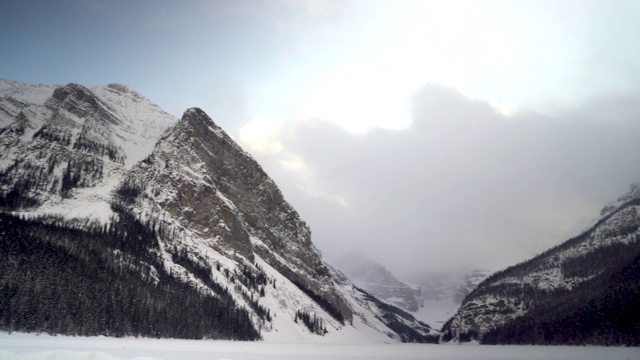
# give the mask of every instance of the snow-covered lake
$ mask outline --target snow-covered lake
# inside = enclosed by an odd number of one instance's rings
[[[291,344],[283,343],[173,340],[139,339],[132,338],[120,339],[96,337],[92,338],[52,336],[25,334],[12,334],[0,333],[0,360],[114,360],[125,359],[148,360],[162,359],[205,360],[225,359],[234,360],[275,360],[312,359],[317,360],[332,359],[373,359],[377,360],[398,359],[460,360],[465,359],[507,359],[608,360],[640,360],[640,348],[569,347],[521,346],[435,345],[373,344],[334,345],[328,344]]]

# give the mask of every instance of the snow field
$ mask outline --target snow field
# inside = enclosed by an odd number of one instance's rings
[[[197,340],[149,339],[96,337],[88,338],[40,335],[15,333],[10,335],[6,333],[0,333],[0,360],[119,360],[123,359],[140,360],[172,360],[176,359],[203,360],[275,360],[312,359],[317,360],[340,359],[374,359],[378,360],[405,359],[450,360],[490,359],[501,360],[513,359],[532,360],[542,359],[559,360],[640,360],[640,348],[606,347],[528,346],[423,345],[413,344],[307,344]]]

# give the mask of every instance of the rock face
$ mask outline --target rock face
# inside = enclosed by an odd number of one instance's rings
[[[63,86],[28,85],[0,79],[0,258],[0,288],[8,290],[0,293],[0,329],[12,331],[38,331],[74,335],[147,336],[252,340],[349,342],[374,341],[433,341],[432,329],[393,307],[355,289],[352,283],[327,265],[311,240],[311,231],[256,161],[244,151],[199,108],[188,109],[179,121],[128,87],[118,84],[89,88],[74,83]]]
[[[384,302],[392,304],[408,311],[415,312],[421,307],[420,296],[420,289],[409,285],[399,280],[389,271],[382,265],[358,253],[349,253],[341,258],[336,264],[357,286]]]
[[[582,233],[530,260],[491,275],[466,297],[456,315],[443,327],[443,341],[457,339],[462,341],[476,339],[489,343],[592,344],[600,343],[605,344],[634,345],[638,336],[637,325],[640,321],[636,313],[630,310],[640,302],[640,290],[636,275],[640,266],[640,189],[634,184],[628,193],[604,208],[600,216]]]
[[[153,214],[162,214],[164,220],[170,219],[214,249],[224,254],[240,255],[253,263],[257,254],[295,284],[315,294],[328,303],[339,319],[350,320],[351,314],[343,299],[335,291],[330,273],[312,242],[310,229],[300,218],[297,213],[284,199],[280,191],[253,158],[246,153],[200,109],[194,108],[186,111],[183,117],[167,136],[160,140],[151,155],[132,169],[125,178],[119,190],[133,202],[129,208],[133,213],[142,209]]]

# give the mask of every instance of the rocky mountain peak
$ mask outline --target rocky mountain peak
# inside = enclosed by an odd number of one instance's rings
[[[200,108],[194,107],[186,110],[173,131],[175,137],[179,137],[184,141],[188,141],[194,146],[194,150],[198,151],[200,156],[206,158],[212,155],[208,148],[214,144],[218,146],[222,149],[227,148],[233,152],[246,163],[246,166],[259,170],[263,173],[261,166],[247,153],[221,128]],[[235,164],[226,164],[232,166]]]
[[[297,285],[321,299],[333,309],[339,318],[348,319],[352,316],[346,304],[334,288],[330,272],[312,242],[310,229],[286,200],[276,185],[253,158],[245,152],[201,109],[191,108],[186,111],[181,119],[168,135],[159,142],[150,156],[132,169],[120,187],[120,194],[128,194],[134,210],[144,203],[151,213],[162,213],[184,229],[189,229],[208,246],[232,257],[239,255],[251,261],[257,255]]]
[[[230,145],[233,143],[231,139],[204,111],[199,108],[190,108],[185,111],[181,119],[172,131],[173,137],[180,138],[180,140],[189,142],[192,146],[193,150],[198,152],[198,156],[205,158],[212,155],[207,148],[215,144],[220,146],[224,143]]]
[[[323,336],[327,342],[353,335],[359,338],[420,342],[436,340],[432,330],[405,312],[353,287],[350,281],[330,269],[312,243],[310,230],[259,164],[199,108],[187,109],[180,121],[125,85],[115,84],[89,88],[73,83],[58,87],[22,84],[0,79],[0,243],[18,243],[0,250],[10,260],[0,262],[0,286],[19,283],[17,306],[6,311],[12,318],[37,319],[48,310],[36,304],[42,302],[56,306],[55,319],[36,324],[35,330],[62,334],[246,339],[300,339],[305,341]],[[0,315],[0,329],[25,330],[17,324],[9,324]],[[46,291],[32,284],[48,283]],[[36,280],[28,275],[38,271]]]

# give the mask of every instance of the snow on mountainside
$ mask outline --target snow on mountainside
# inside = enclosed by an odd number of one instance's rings
[[[356,285],[381,300],[399,307],[408,311],[415,312],[421,307],[420,296],[420,289],[409,285],[399,280],[389,271],[382,265],[358,253],[353,252],[345,255],[336,262],[337,267],[341,269]]]
[[[122,85],[114,84],[90,89],[78,84],[71,84],[55,88],[41,85],[28,85],[4,81],[2,100],[2,104],[18,102],[25,105],[6,112],[13,116],[12,121],[0,133],[0,190],[5,196],[3,205],[15,208],[37,208],[37,213],[76,215],[80,217],[86,216],[88,210],[105,221],[111,214],[108,203],[110,193],[120,180],[126,169],[149,154],[155,143],[166,129],[176,122],[175,118],[145,98]]]
[[[405,342],[437,342],[439,337],[439,333],[426,324],[418,320],[412,315],[394,306],[381,301],[365,291],[355,286],[347,276],[335,267],[330,267],[338,289],[347,300],[354,314],[355,321],[361,324],[360,328],[370,328],[398,340]],[[387,330],[392,328],[394,332]]]
[[[253,159],[239,148],[205,113],[198,109],[189,109],[171,132],[158,143],[152,154],[130,171],[117,191],[124,199],[122,203],[128,211],[145,220],[149,218],[160,219],[170,230],[181,234],[177,240],[174,236],[160,238],[167,253],[185,251],[197,261],[208,263],[220,261],[218,254],[241,262],[250,268],[257,261],[274,268],[303,291],[307,291],[320,298],[330,316],[323,317],[323,321],[333,324],[351,320],[351,314],[344,301],[335,291],[332,278],[322,259],[310,240],[310,230],[283,198],[276,186]],[[255,289],[243,288],[246,294],[252,294]],[[313,307],[314,312],[322,311]]]
[[[24,84],[9,80],[0,79],[0,129],[4,128],[14,121],[15,117],[26,107],[30,105],[43,105],[46,100],[50,97],[56,87],[49,85],[38,85]]]
[[[532,259],[492,275],[480,284],[464,301],[454,318],[445,325],[443,339],[447,340],[458,337],[463,340],[475,338],[493,342],[538,343],[593,343],[601,341],[605,344],[631,344],[629,330],[638,325],[637,310],[628,315],[625,311],[640,302],[639,285],[633,274],[640,262],[640,187],[635,183],[628,193],[604,208],[599,217],[585,231]],[[590,327],[598,325],[600,334],[592,333]],[[582,329],[576,330],[571,327],[578,323]],[[607,319],[596,319],[606,313]],[[623,319],[618,319],[619,314],[625,314]]]
[[[440,327],[454,314],[465,297],[483,280],[491,273],[487,270],[476,269],[472,270],[462,268],[439,273],[418,273],[410,274],[406,277],[412,285],[399,280],[388,270],[382,265],[356,252],[351,252],[336,260],[335,265],[343,271],[355,285],[386,303],[391,304],[410,312],[418,320]]]
[[[0,294],[8,309],[0,314],[0,329],[84,335],[98,335],[254,339],[258,337],[274,341],[335,342],[392,341],[432,341],[429,328],[395,308],[355,289],[350,282],[326,264],[311,241],[311,231],[259,165],[200,109],[188,109],[179,121],[133,90],[118,84],[89,88],[76,84],[55,87],[0,81],[0,93],[4,127],[0,131],[0,253],[10,261],[0,263],[0,286],[10,290]],[[49,305],[38,307],[35,299]]]

